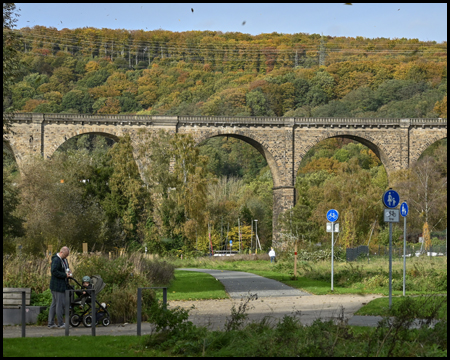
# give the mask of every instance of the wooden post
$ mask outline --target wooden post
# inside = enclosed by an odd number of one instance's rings
[[[109,260],[111,260],[111,252],[109,252]]]
[[[88,244],[87,243],[83,243],[82,245],[83,249],[83,253],[88,253]]]
[[[47,254],[50,259],[51,257],[52,253],[53,249],[52,251],[53,248],[51,244],[48,245]]]
[[[294,280],[296,280],[297,276],[297,241],[295,241],[294,246]]]

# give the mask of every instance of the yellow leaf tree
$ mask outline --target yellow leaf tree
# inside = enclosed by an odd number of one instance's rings
[[[425,246],[425,249],[431,249],[431,238],[429,229],[428,222],[425,222],[423,226],[423,238]]]

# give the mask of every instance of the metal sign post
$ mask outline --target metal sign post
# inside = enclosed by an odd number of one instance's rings
[[[393,307],[392,306],[392,222],[399,222],[399,210],[395,209],[399,203],[400,199],[399,194],[395,190],[389,189],[384,193],[383,197],[383,201],[385,205],[388,209],[384,209],[384,221],[389,223],[389,308]]]
[[[332,209],[327,212],[326,218],[327,216],[328,221],[330,221],[332,225],[331,234],[332,232],[331,249],[331,291],[334,291],[333,272],[334,274],[334,222],[338,220],[339,215],[338,211],[334,209]]]
[[[408,207],[406,201],[401,204],[400,210],[401,208],[401,214],[404,218],[404,235],[403,254],[403,296],[405,296],[405,292],[406,272],[406,217],[408,213]]]

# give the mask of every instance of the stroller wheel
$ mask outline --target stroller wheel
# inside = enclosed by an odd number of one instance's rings
[[[84,326],[87,327],[91,327],[92,325],[92,317],[91,315],[87,315],[83,317],[82,321]]]
[[[81,317],[77,314],[73,314],[70,318],[70,325],[74,327],[78,327],[82,321]]]
[[[106,327],[107,326],[110,324],[110,321],[109,317],[105,317],[107,318],[103,318],[102,323],[102,325]]]

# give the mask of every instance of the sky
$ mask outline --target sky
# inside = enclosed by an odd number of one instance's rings
[[[227,32],[239,32],[255,35],[274,32],[287,34],[302,33],[352,37],[361,36],[367,38],[414,38],[424,41],[435,41],[439,43],[447,40],[447,3],[424,3],[358,4],[346,5],[342,3],[325,4],[321,3],[310,4],[306,3],[259,3],[220,4],[196,3],[165,3],[161,4],[149,3],[111,3],[16,3],[19,15],[16,29],[38,25],[49,27],[73,29],[87,27],[134,30],[142,29],[147,31],[161,29],[177,32],[196,30],[207,30]]]

